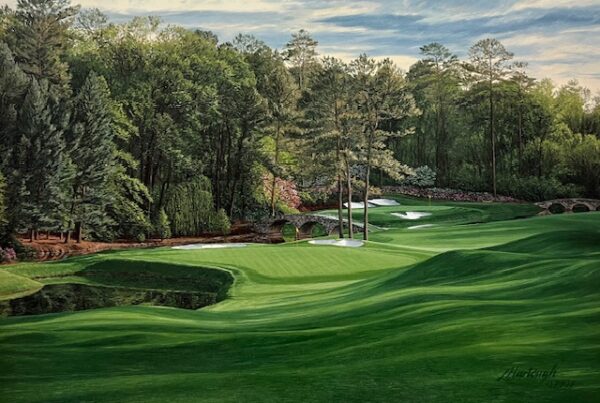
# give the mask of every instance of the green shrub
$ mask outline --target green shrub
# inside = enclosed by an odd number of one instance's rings
[[[205,177],[199,177],[191,181],[179,184],[170,191],[165,204],[165,212],[170,220],[171,232],[173,236],[198,236],[210,232],[225,232],[229,231],[229,220],[224,212],[218,212],[214,210],[212,192],[210,181]]]
[[[276,204],[276,207],[277,211],[287,215],[298,214],[299,210],[295,208],[289,206],[284,203],[280,202]]]
[[[231,224],[229,218],[226,213],[224,209],[219,209],[215,215],[214,219],[212,224],[213,228],[212,232],[216,232],[221,233],[225,235],[230,233],[231,228]]]
[[[555,178],[549,177],[539,177],[535,176],[525,177],[513,177],[500,177],[498,183],[498,192],[504,195],[511,196],[518,199],[530,201],[541,201],[562,198],[569,198],[579,196],[579,191],[573,184],[563,184]]]
[[[161,208],[155,218],[154,223],[154,234],[162,240],[167,239],[171,237],[171,232],[169,219],[164,209],[165,208]]]
[[[435,185],[436,177],[436,172],[427,166],[423,166],[415,169],[414,174],[410,175],[403,180],[401,184],[408,186],[413,186],[423,188],[433,187]]]

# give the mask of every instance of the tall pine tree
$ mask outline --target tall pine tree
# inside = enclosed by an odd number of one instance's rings
[[[17,110],[22,103],[26,91],[28,86],[28,81],[27,77],[17,65],[10,50],[6,44],[0,42],[0,156],[0,169],[6,169],[5,173],[9,170],[13,162],[12,153],[16,145],[15,142],[17,129],[16,125],[17,121]]]
[[[13,29],[8,32],[12,33],[7,36],[7,41],[15,54],[15,58],[24,71],[38,80],[44,79],[48,81],[52,90],[57,89],[61,92],[70,92],[68,66],[62,59],[67,43],[67,32],[72,23],[73,18],[77,13],[80,7],[72,7],[69,0],[18,0]]]
[[[4,173],[8,189],[13,190],[5,195],[6,205],[10,207],[7,211],[7,231],[12,233],[19,221],[19,208],[20,202],[19,195],[25,193],[20,191],[24,185],[22,175],[17,174],[21,171],[22,163],[21,159],[22,145],[17,125],[18,110],[23,101],[28,85],[28,78],[17,65],[10,50],[6,44],[0,43],[0,170]]]
[[[493,195],[497,196],[497,127],[496,106],[497,100],[496,87],[508,77],[511,69],[509,62],[513,59],[513,54],[507,51],[503,45],[497,40],[492,38],[488,38],[479,41],[470,48],[470,63],[464,65],[470,73],[475,84],[483,87],[489,102],[489,125],[491,164],[491,176]]]
[[[12,190],[18,193],[17,198],[22,201],[15,207],[18,214],[19,224],[17,228],[30,230],[33,239],[39,230],[51,231],[64,229],[67,218],[66,204],[67,188],[71,173],[70,162],[65,151],[64,137],[53,111],[56,111],[56,101],[51,98],[48,91],[48,85],[44,80],[40,83],[33,78],[18,117],[18,129],[20,134],[18,159],[21,162],[14,174],[17,182],[22,184],[21,188]]]
[[[70,212],[72,222],[75,226],[77,241],[80,242],[82,238],[82,229],[85,227],[101,236],[106,232],[106,227],[111,224],[106,213],[106,207],[110,198],[108,181],[115,166],[112,119],[110,93],[105,79],[91,72],[75,100],[73,125],[68,137],[71,157],[76,167],[76,172],[72,184]]]

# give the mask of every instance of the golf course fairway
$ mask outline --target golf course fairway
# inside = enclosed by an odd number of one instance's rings
[[[46,285],[70,284],[133,289],[140,288],[187,293],[197,290],[213,297],[215,303],[198,310],[163,306],[117,304],[112,307],[60,313],[0,318],[0,401],[5,402],[494,402],[597,402],[600,395],[600,212],[537,217],[535,207],[527,205],[436,203],[399,199],[402,205],[374,208],[370,213],[374,231],[365,246],[351,248],[295,242],[278,245],[250,245],[245,248],[181,250],[162,248],[104,253],[49,263],[27,263],[0,267],[0,302],[39,292]],[[403,220],[394,214],[410,211],[432,213],[417,220]],[[433,226],[408,230],[419,223]]]

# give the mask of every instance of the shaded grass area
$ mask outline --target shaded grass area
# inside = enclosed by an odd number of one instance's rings
[[[39,265],[33,264],[5,268],[0,271],[35,282],[77,275],[84,266],[111,273],[129,261],[131,265],[174,264],[187,269],[221,267],[231,270],[237,279],[227,300],[199,311],[149,307],[122,307],[64,314],[0,320],[0,354],[4,363],[0,373],[1,400],[14,402],[125,401],[163,402],[212,401],[226,402],[337,401],[478,402],[563,401],[594,402],[600,392],[600,258],[598,254],[600,212],[443,227],[415,231],[398,228],[376,233],[367,247],[356,249],[309,245],[305,242],[234,249],[183,251],[167,249],[122,251]],[[556,366],[555,380],[570,382],[557,385],[535,379],[498,379],[510,368],[549,370]]]
[[[56,263],[52,265],[24,265],[12,267],[0,273],[0,279],[5,279],[0,294],[0,316],[25,315],[65,312],[116,306],[146,304],[168,306],[190,309],[196,309],[213,304],[224,299],[233,281],[232,273],[224,270],[184,266],[170,263],[150,262],[110,258],[81,258],[78,264],[72,264],[78,260],[71,261],[66,264]]]

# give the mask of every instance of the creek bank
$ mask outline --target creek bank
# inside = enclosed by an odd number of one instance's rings
[[[161,290],[149,290],[130,288],[95,286],[83,284],[54,284],[45,286],[37,292],[27,296],[6,301],[0,302],[0,316],[18,316],[80,311],[101,308],[143,304],[155,306],[163,306],[194,310],[217,303],[217,293]]]
[[[131,305],[140,305],[163,306],[194,310],[218,303],[226,298],[230,287],[235,280],[229,271],[211,268],[195,267],[158,262],[152,262],[116,259],[109,259],[91,265],[73,273],[55,276],[37,277],[31,278],[44,284],[42,288],[16,298],[0,301],[0,316],[16,316],[46,314]]]

